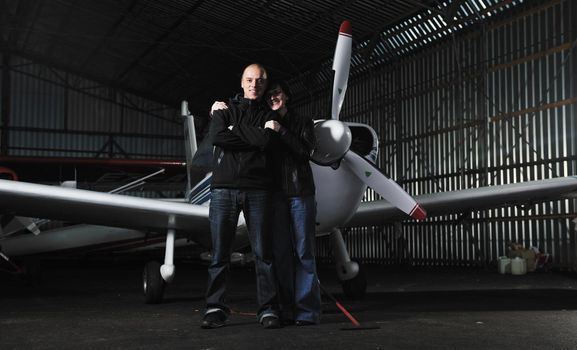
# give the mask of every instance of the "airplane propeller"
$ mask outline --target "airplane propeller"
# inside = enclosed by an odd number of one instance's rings
[[[345,20],[341,24],[333,61],[333,65],[332,69],[335,71],[333,88],[332,107],[332,119],[338,120],[340,112],[344,99],[347,87],[349,73],[352,48],[352,42],[351,27],[349,21]]]
[[[421,220],[426,219],[426,211],[407,193],[395,182],[387,177],[373,164],[350,149],[352,141],[352,134],[349,127],[338,119],[344,99],[348,81],[352,48],[351,27],[349,21],[344,20],[341,24],[332,68],[335,72],[333,88],[332,119],[319,122],[315,124],[315,133],[318,140],[324,140],[318,144],[312,158],[317,164],[334,166],[343,160],[356,176],[385,199],[407,214],[416,219]]]
[[[390,179],[383,174],[371,163],[363,157],[352,151],[346,153],[344,159],[349,167],[355,174],[360,179],[368,186],[392,204],[402,211],[409,215],[413,218],[419,220],[424,220],[426,217],[426,211],[406,192],[394,181]]]

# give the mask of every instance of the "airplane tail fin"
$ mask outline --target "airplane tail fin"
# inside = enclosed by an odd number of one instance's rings
[[[181,108],[181,114],[184,120],[184,132],[186,160],[187,176],[187,180],[186,197],[187,199],[192,187],[193,177],[193,170],[192,168],[193,158],[196,153],[198,146],[197,147],[196,132],[195,128],[194,117],[190,114],[187,101],[182,101]]]

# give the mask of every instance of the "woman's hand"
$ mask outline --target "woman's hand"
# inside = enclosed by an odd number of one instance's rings
[[[221,101],[215,101],[212,106],[211,108],[210,115],[212,116],[214,111],[228,109],[228,107],[226,103]]]

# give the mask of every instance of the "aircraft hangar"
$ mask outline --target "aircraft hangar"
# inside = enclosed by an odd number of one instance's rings
[[[225,99],[238,91],[239,71],[250,62],[262,62],[273,77],[288,81],[294,95],[293,108],[316,119],[329,118],[331,109],[332,57],[340,22],[347,18],[351,23],[354,40],[348,88],[340,117],[343,121],[370,124],[379,136],[377,166],[413,196],[574,175],[576,171],[575,72],[575,25],[571,19],[576,10],[572,1],[490,0],[412,1],[189,1],[19,1],[2,2],[2,43],[0,156],[5,157],[77,157],[113,159],[185,159],[178,104],[186,99],[200,129],[208,125],[208,111],[213,101]],[[531,199],[514,206],[434,217],[422,222],[406,221],[342,231],[353,258],[366,263],[448,266],[487,266],[506,253],[511,241],[550,254],[555,267],[574,270],[576,263],[575,202],[569,199],[533,204]],[[330,238],[318,239],[318,259],[332,260]],[[379,199],[369,188],[364,200]]]
[[[224,100],[239,92],[242,67],[255,61],[265,65],[271,78],[285,80],[292,91],[291,109],[315,119],[330,119],[333,96],[333,57],[340,24],[350,20],[353,42],[348,84],[339,119],[352,125],[368,124],[378,136],[376,166],[417,200],[458,191],[577,176],[577,2],[570,0],[346,0],[331,1],[273,0],[161,0],[13,0],[0,2],[0,175],[40,182],[75,180],[76,173],[48,172],[50,160],[63,163],[93,160],[165,161],[167,166],[186,159],[180,103],[185,100],[197,126],[197,138],[201,142],[210,122],[209,111],[213,101]],[[574,190],[516,197],[489,204],[470,205],[471,199],[446,211],[426,208],[432,215],[422,222],[403,217],[373,225],[346,226],[340,230],[351,259],[365,265],[385,267],[464,268],[498,271],[500,258],[511,254],[512,246],[532,253],[537,269],[577,272],[577,213]],[[165,197],[182,194],[186,174],[172,171],[147,191],[130,192],[139,197]],[[328,232],[316,238],[316,257],[321,264],[334,264],[335,237]],[[380,201],[382,197],[369,187],[364,194],[362,202]],[[367,148],[362,137],[353,135],[353,147]],[[0,247],[7,231],[1,219]],[[105,179],[117,186],[120,179]],[[98,190],[98,183],[86,186]]]

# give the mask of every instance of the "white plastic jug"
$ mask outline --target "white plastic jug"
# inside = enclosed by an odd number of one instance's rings
[[[511,260],[511,274],[516,275],[522,275],[526,274],[527,270],[526,263],[526,259],[518,257],[517,257]]]
[[[500,274],[504,274],[511,273],[511,259],[506,256],[502,256],[498,258],[498,270]]]

